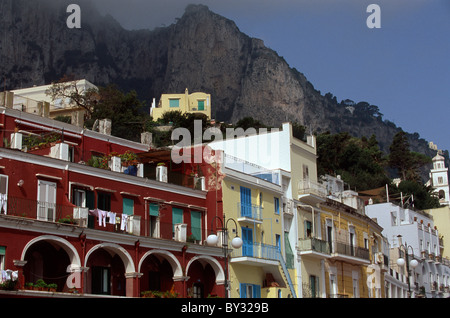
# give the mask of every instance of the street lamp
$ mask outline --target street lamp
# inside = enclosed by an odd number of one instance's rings
[[[412,247],[405,242],[405,244],[401,244],[401,235],[398,235],[399,244],[399,248],[403,246],[405,250],[405,259],[401,257],[397,259],[397,265],[401,267],[403,267],[406,263],[406,270],[408,274],[408,281],[407,279],[408,287],[408,297],[411,298],[411,294],[410,277],[411,275],[410,266],[413,270],[418,266],[419,262],[415,259],[414,258],[414,251],[413,247]],[[408,251],[410,247],[412,251],[413,258],[410,262],[409,259]]]
[[[223,217],[225,221],[225,227],[223,220],[216,215],[212,221],[211,230],[211,234],[207,237],[206,242],[209,245],[213,246],[217,246],[219,239],[217,235],[213,233],[213,226],[215,219],[219,220],[222,226],[222,227],[217,229],[222,231],[222,248],[224,253],[225,261],[225,298],[228,294],[228,222],[233,221],[235,226],[236,236],[231,240],[231,245],[234,249],[238,249],[243,246],[243,241],[238,235],[238,227],[236,222],[234,219],[230,219],[226,220],[224,215]]]

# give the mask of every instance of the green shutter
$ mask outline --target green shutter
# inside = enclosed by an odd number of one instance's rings
[[[178,208],[172,208],[172,216],[173,232],[174,230],[174,225],[177,224],[183,223],[183,210]]]
[[[150,216],[154,216],[158,217],[159,215],[159,204],[155,203],[150,203],[149,206],[149,212]]]
[[[191,231],[192,237],[196,240],[201,240],[201,212],[195,211],[191,211]]]
[[[4,246],[0,246],[0,255],[5,255],[6,247]]]
[[[95,209],[95,196],[93,191],[86,191],[86,207],[87,207],[91,210]]]
[[[134,214],[134,200],[132,199],[127,198],[123,198],[123,214],[132,215]]]
[[[199,100],[198,103],[198,109],[199,111],[203,111],[205,108],[205,101],[203,100]]]

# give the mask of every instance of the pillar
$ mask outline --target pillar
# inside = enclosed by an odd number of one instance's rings
[[[13,260],[13,262],[16,267],[18,271],[18,289],[24,289],[25,279],[23,272],[23,267],[26,265],[27,261],[25,260]]]

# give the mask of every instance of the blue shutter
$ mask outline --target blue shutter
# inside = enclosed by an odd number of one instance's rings
[[[261,298],[261,286],[259,285],[253,285],[253,298]]]
[[[242,249],[242,256],[246,256],[253,257],[253,240],[252,229],[248,228],[242,228],[241,227],[243,244]]]
[[[240,283],[240,298],[246,298],[246,284]]]
[[[240,187],[241,208],[241,216],[246,217],[251,217],[252,215],[251,195],[251,189],[244,187]]]

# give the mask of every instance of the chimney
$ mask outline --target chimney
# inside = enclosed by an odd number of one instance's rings
[[[85,126],[84,125],[84,111],[82,110],[78,110],[80,111],[75,111],[71,113],[71,123],[76,126],[81,127]]]
[[[106,135],[111,135],[112,123],[111,119],[103,119],[99,121],[99,132]]]
[[[148,145],[150,149],[151,148],[153,147],[152,138],[152,133],[150,132],[145,132],[141,133],[141,143],[145,145]]]
[[[12,92],[6,91],[0,93],[0,106],[2,106],[8,108],[13,108],[14,100],[14,93]]]

